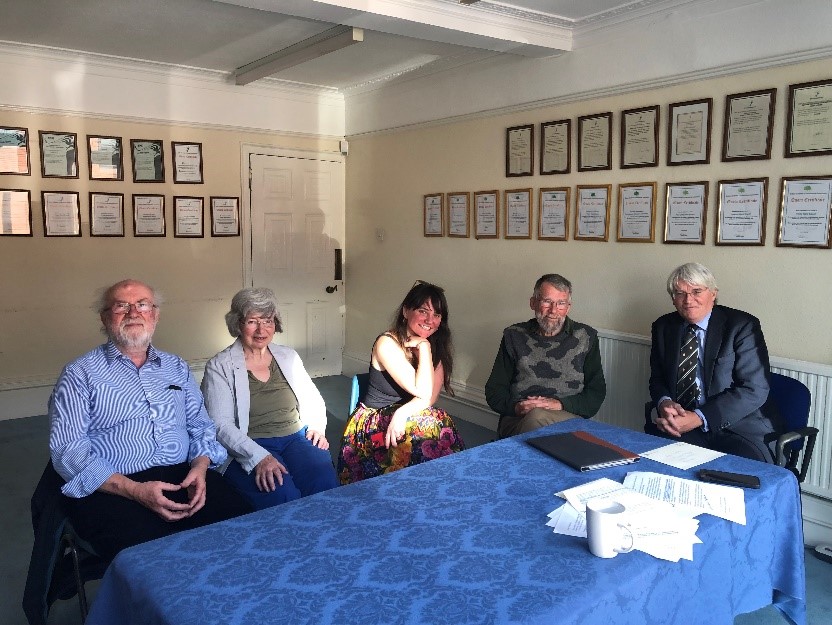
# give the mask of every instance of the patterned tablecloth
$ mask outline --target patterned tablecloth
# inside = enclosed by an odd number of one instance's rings
[[[120,553],[106,573],[87,621],[88,625],[183,625],[284,623],[294,625],[402,624],[631,624],[729,625],[735,616],[774,603],[793,623],[805,624],[805,576],[800,499],[796,479],[785,469],[728,455],[702,466],[759,475],[763,488],[746,491],[748,525],[743,526],[707,515],[701,516],[698,535],[704,544],[694,546],[694,560],[669,563],[636,551],[607,560],[590,555],[586,539],[557,535],[545,526],[547,514],[563,502],[553,493],[603,476],[620,481],[629,470],[652,471],[692,478],[694,471],[681,471],[644,459],[631,466],[579,473],[524,443],[525,435],[491,443],[385,476],[336,489],[244,517],[135,546]],[[661,439],[595,422],[575,419],[532,433],[536,435],[583,429],[638,453],[661,446]]]

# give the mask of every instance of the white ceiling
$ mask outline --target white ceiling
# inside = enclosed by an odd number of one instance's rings
[[[580,46],[582,33],[597,33],[627,20],[704,0],[513,0],[506,2],[483,0],[466,7],[455,0],[0,0],[0,40],[225,72],[226,73],[340,24],[364,28],[364,42],[279,72],[267,80],[277,79],[348,92],[378,85],[416,71],[435,71],[500,55],[543,57],[566,53]]]

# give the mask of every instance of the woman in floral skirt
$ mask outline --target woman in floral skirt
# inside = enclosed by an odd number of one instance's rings
[[[465,448],[449,414],[433,405],[443,387],[451,394],[450,383],[453,363],[451,334],[448,321],[448,308],[443,288],[418,280],[398,308],[391,328],[376,339],[372,350],[368,390],[349,419],[343,437],[338,463],[338,476],[343,485],[438,458]]]

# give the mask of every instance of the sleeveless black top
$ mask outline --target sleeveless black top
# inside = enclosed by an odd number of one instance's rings
[[[370,364],[368,387],[365,397],[361,400],[364,405],[371,408],[383,408],[396,403],[404,403],[411,400],[413,396],[396,383],[388,371],[378,371]]]

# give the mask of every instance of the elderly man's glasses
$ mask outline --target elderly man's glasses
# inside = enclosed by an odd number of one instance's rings
[[[689,296],[693,297],[694,299],[698,299],[705,293],[709,290],[705,288],[696,288],[689,291],[674,290],[672,294],[672,299],[683,301]]]
[[[571,301],[565,300],[557,300],[557,301],[549,299],[538,299],[539,304],[544,307],[551,308],[553,307],[559,310],[564,310],[568,309],[571,305]]]
[[[156,308],[156,305],[150,302],[145,301],[141,301],[136,303],[120,302],[116,302],[111,305],[110,310],[116,314],[127,314],[130,312],[131,308],[140,314],[145,314]]]
[[[270,328],[275,327],[275,322],[273,318],[268,318],[266,319],[248,319],[244,321],[244,324],[247,328],[252,329],[261,327]]]

